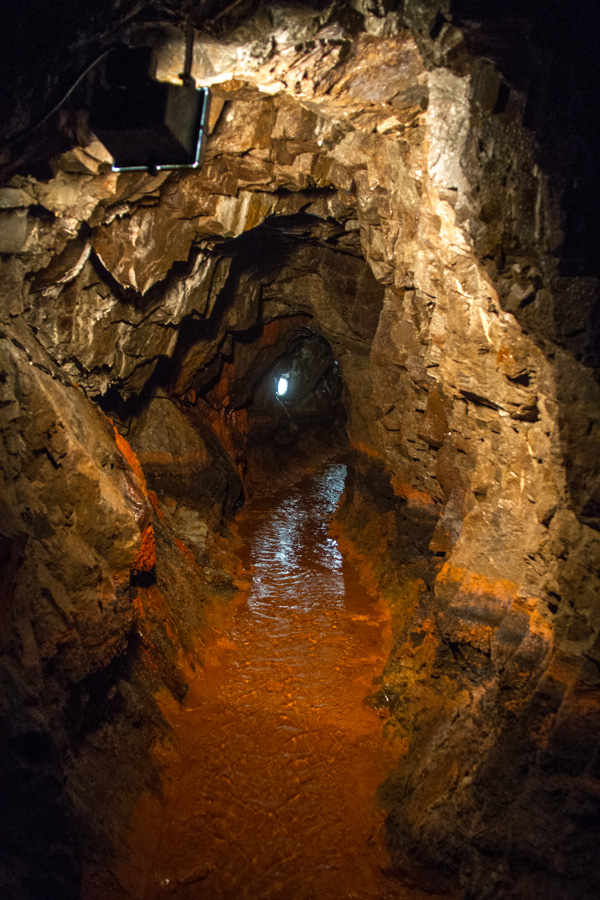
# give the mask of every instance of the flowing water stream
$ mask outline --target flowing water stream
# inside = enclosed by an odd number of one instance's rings
[[[134,859],[121,879],[136,900],[170,897],[183,900],[375,900],[414,896],[381,873],[387,862],[382,837],[383,817],[374,804],[374,793],[393,763],[393,749],[382,740],[380,719],[362,703],[385,660],[389,627],[384,609],[367,594],[352,565],[342,557],[328,527],[344,485],[345,465],[329,461],[316,474],[305,477],[294,486],[251,502],[238,520],[252,585],[248,595],[214,643],[204,669],[192,686],[184,707],[166,703],[164,711],[177,737],[157,751],[165,773],[162,800],[148,799],[135,817],[130,844]]]

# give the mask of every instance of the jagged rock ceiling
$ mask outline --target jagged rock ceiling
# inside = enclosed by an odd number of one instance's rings
[[[326,339],[343,375],[349,441],[384,464],[396,496],[435,521],[428,546],[441,565],[425,606],[408,623],[419,638],[387,676],[391,686],[409,685],[416,717],[431,699],[431,678],[441,678],[441,722],[420,738],[397,713],[407,746],[411,803],[399,787],[392,844],[398,866],[413,852],[434,868],[458,854],[474,897],[492,896],[482,859],[495,853],[500,880],[511,840],[555,874],[557,895],[540,879],[538,896],[584,895],[591,868],[558,873],[554,859],[568,839],[571,806],[593,807],[597,780],[597,693],[600,677],[598,598],[599,494],[597,348],[597,284],[592,277],[590,212],[568,170],[568,127],[545,115],[554,95],[581,103],[587,97],[584,74],[556,86],[567,65],[550,59],[555,40],[533,9],[512,9],[513,18],[478,15],[474,4],[355,4],[191,4],[197,32],[192,75],[212,87],[213,105],[205,164],[200,172],[117,175],[85,119],[86,82],[54,121],[19,142],[18,132],[32,125],[33,70],[10,71],[16,101],[6,105],[14,141],[3,157],[6,186],[0,188],[0,245],[3,291],[4,539],[8,590],[14,594],[3,649],[8,666],[34,673],[40,696],[50,666],[59,682],[51,703],[57,721],[68,686],[107,666],[123,648],[133,614],[127,602],[131,571],[141,570],[152,518],[160,547],[173,523],[159,521],[121,435],[125,432],[157,486],[184,477],[189,464],[229,512],[241,490],[253,372],[267,373],[301,328]],[[113,40],[115,26],[131,42],[155,46],[160,78],[177,79],[184,55],[184,35],[174,27],[187,10],[175,3],[116,3],[72,23],[56,40],[84,64]],[[27,46],[41,57],[36,75],[45,104],[68,73],[67,59],[49,60],[33,39]],[[589,135],[579,122],[574,137],[578,175],[589,188]],[[548,771],[560,799],[548,812],[554,834],[544,842],[545,820],[537,820]],[[503,767],[515,789],[489,802],[483,794]],[[451,649],[465,660],[460,677],[440,673],[440,653]],[[206,544],[205,525],[185,521],[186,539]],[[507,833],[488,833],[500,807],[506,810]],[[179,438],[160,450],[160,420]],[[534,774],[516,777],[523,751]],[[589,45],[582,45],[583,69],[590,65]],[[117,439],[99,406],[115,418]],[[565,37],[571,52],[578,28]]]

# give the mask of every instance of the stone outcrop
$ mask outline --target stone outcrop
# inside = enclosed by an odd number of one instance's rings
[[[200,172],[115,175],[82,114],[65,119],[62,135],[77,132],[79,146],[57,147],[51,179],[23,167],[0,192],[0,242],[3,312],[2,404],[5,484],[2,512],[4,672],[14,688],[7,715],[34,696],[49,730],[66,743],[67,694],[124,654],[137,653],[150,673],[181,696],[186,681],[178,647],[190,649],[206,618],[194,611],[194,595],[231,596],[237,574],[219,532],[252,474],[251,449],[287,421],[266,387],[281,366],[311,373],[304,383],[305,424],[345,417],[348,439],[371,463],[358,460],[338,526],[357,551],[380,562],[370,571],[393,609],[396,644],[374,701],[407,751],[398,773],[384,789],[393,868],[401,873],[429,871],[433,886],[480,897],[595,897],[600,674],[598,385],[596,380],[597,286],[586,252],[591,240],[585,207],[578,220],[566,171],[567,137],[539,113],[551,101],[531,75],[536,64],[559,80],[561,62],[548,61],[554,38],[544,33],[510,52],[506,42],[518,27],[459,5],[406,2],[403,13],[360,2],[318,9],[272,5],[227,10],[210,25],[199,3],[193,76],[214,91],[206,162]],[[164,28],[156,45],[159,77],[176,80],[182,67],[183,37]]]
[[[223,515],[229,515],[241,493],[241,486],[228,458],[210,431],[204,440],[199,431],[200,422],[193,428],[183,414],[168,397],[160,394],[154,397],[133,423],[128,437],[147,479],[149,487],[162,498],[171,498],[189,508],[195,508],[206,515],[212,511],[212,507],[217,506],[216,521],[221,523]]]

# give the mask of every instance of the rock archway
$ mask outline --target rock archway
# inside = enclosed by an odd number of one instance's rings
[[[239,573],[223,524],[242,495],[253,439],[279,421],[260,384],[281,364],[310,369],[305,418],[318,433],[324,415],[342,423],[357,457],[338,524],[342,534],[373,563],[370,574],[392,607],[396,641],[375,704],[390,714],[389,729],[407,750],[399,772],[383,790],[394,867],[429,872],[433,886],[477,896],[594,896],[598,805],[598,490],[597,286],[586,258],[590,217],[576,204],[563,160],[569,149],[560,131],[552,150],[541,112],[551,101],[506,43],[521,20],[478,19],[472,5],[396,4],[233,5],[222,14],[199,2],[193,76],[213,87],[211,131],[203,170],[185,174],[112,174],[106,152],[87,128],[82,98],[63,109],[62,129],[51,178],[35,177],[20,135],[33,88],[26,73],[14,79],[23,102],[10,121],[16,148],[5,153],[6,184],[0,190],[3,309],[3,629],[7,771],[20,784],[21,800],[66,823],[90,814],[103,789],[87,777],[114,732],[117,745],[137,715],[147,733],[160,727],[152,713],[151,687],[163,682],[177,697],[185,693],[184,658],[206,623],[206,608],[234,595]],[[156,22],[175,5],[132,5],[129,41],[155,46],[160,78],[178,78],[184,51],[181,33]],[[550,59],[552,40],[533,13],[523,52],[554,85],[561,71]],[[75,840],[65,824],[55,876],[67,896],[76,896]],[[110,35],[93,23],[81,27],[78,53],[88,40],[107,47]],[[159,501],[184,494],[196,501],[188,515]],[[28,778],[47,771],[54,788],[32,794]],[[38,865],[13,847],[26,872]],[[578,78],[561,90],[583,97]],[[72,747],[79,762],[63,782]],[[42,830],[37,840],[49,848],[54,838]]]

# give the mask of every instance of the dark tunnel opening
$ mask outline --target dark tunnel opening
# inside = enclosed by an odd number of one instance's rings
[[[209,301],[209,316],[191,316],[181,324],[172,354],[157,359],[140,392],[115,382],[94,400],[115,420],[141,460],[149,486],[162,498],[168,490],[205,513],[217,500],[219,515],[228,516],[261,481],[285,479],[287,470],[349,447],[345,428],[351,403],[339,356],[348,353],[348,341],[367,349],[383,300],[383,289],[374,278],[355,239],[350,241],[343,222],[302,213],[272,217],[235,239],[218,241],[207,251],[220,275]],[[347,336],[319,321],[331,297],[349,321]],[[178,447],[174,417],[181,414],[211,458],[202,462],[193,438]],[[193,249],[188,262],[175,267],[168,277],[165,288],[191,278],[199,251]],[[188,472],[177,460],[187,452],[197,455]],[[288,379],[285,395],[277,394],[277,384],[283,374]]]
[[[65,0],[52,10],[38,0],[3,9],[0,185],[0,834],[0,893],[11,900],[200,900],[434,897],[464,900],[597,900],[600,706],[597,200],[597,13],[589,0],[573,9],[512,0],[496,10],[476,0],[327,3],[108,0],[92,13],[90,0]],[[190,18],[195,28],[191,78],[213,92],[204,165],[196,171],[117,173],[90,127],[89,102],[107,50],[117,42],[156,49],[159,80],[180,82]]]

